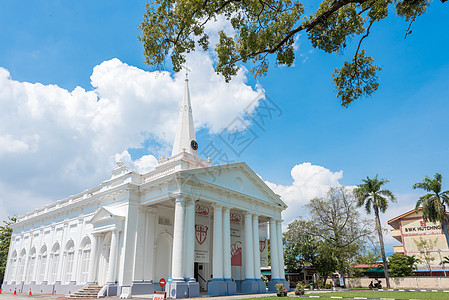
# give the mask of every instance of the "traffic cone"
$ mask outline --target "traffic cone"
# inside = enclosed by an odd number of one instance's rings
[[[32,296],[31,288],[30,287],[29,296]]]
[[[16,291],[16,287],[13,294],[13,295],[17,295]]]

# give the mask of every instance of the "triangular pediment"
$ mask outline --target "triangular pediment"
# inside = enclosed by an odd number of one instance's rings
[[[116,213],[113,209],[104,207],[100,207],[97,211],[93,216],[90,221],[93,225],[101,224],[114,221],[121,220],[125,217]]]
[[[280,198],[280,196],[273,192],[257,174],[243,162],[228,164],[202,168],[192,170],[182,171],[183,178],[194,181],[206,183],[210,185],[239,193],[277,206],[282,210],[288,207]]]

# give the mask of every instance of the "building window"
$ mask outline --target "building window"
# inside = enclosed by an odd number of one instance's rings
[[[51,278],[50,282],[53,283],[55,283],[57,279],[60,255],[60,248],[58,243],[56,243],[53,247],[52,253],[51,256],[52,261],[51,266]]]
[[[51,282],[54,283],[56,282],[58,269],[59,263],[59,253],[55,253],[53,254],[53,258],[52,271]]]
[[[91,242],[89,237],[85,237],[82,242],[81,245],[79,264],[80,276],[80,283],[83,284],[87,283],[88,277],[89,264],[90,260],[91,246]]]
[[[28,272],[26,280],[29,283],[34,280],[34,270],[36,258],[36,252],[34,248],[33,248],[29,257],[28,268]]]
[[[74,252],[73,248],[71,251],[67,252],[66,261],[66,267],[65,274],[66,278],[65,282],[70,284],[73,268]]]
[[[81,282],[82,284],[87,283],[88,275],[88,273],[90,258],[91,249],[87,249],[82,251],[81,270]]]
[[[41,256],[40,269],[40,276],[39,281],[42,283],[45,279],[45,275],[47,258],[47,254],[46,253]]]
[[[40,252],[38,269],[39,271],[38,280],[41,284],[44,280],[45,282],[45,278],[47,263],[47,248],[45,245],[41,248]]]
[[[24,271],[25,271],[26,253],[26,252],[24,249],[21,253],[21,255],[19,258],[18,265],[19,263],[19,271],[17,281],[18,282],[24,281],[25,277]]]
[[[64,278],[64,282],[68,284],[71,280],[72,278],[75,249],[74,243],[71,239],[66,245],[65,250],[65,267]]]

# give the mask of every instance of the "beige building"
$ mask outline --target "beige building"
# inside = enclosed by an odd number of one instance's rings
[[[394,252],[404,254],[410,256],[415,256],[423,262],[418,263],[417,275],[430,275],[429,269],[424,261],[425,260],[417,245],[422,240],[427,242],[426,247],[423,247],[429,254],[431,262],[432,275],[437,276],[446,276],[447,271],[449,275],[449,265],[444,265],[441,263],[444,257],[449,257],[449,253],[448,244],[440,223],[427,222],[423,220],[422,207],[417,212],[413,209],[388,221],[388,224],[394,228],[391,232],[392,236],[402,244],[401,246],[394,246]]]

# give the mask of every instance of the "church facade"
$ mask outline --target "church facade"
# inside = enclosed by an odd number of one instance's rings
[[[160,160],[155,170],[146,174],[139,174],[129,169],[120,162],[112,172],[112,177],[96,187],[56,202],[19,217],[17,223],[12,225],[13,231],[2,290],[8,292],[25,292],[53,294],[70,294],[90,285],[99,285],[109,295],[121,295],[125,290],[135,294],[148,294],[162,289],[159,282],[162,278],[169,282],[164,288],[169,297],[178,298],[198,297],[202,292],[211,295],[232,295],[238,293],[266,293],[266,285],[261,279],[260,267],[268,265],[268,235],[270,240],[271,278],[267,290],[275,291],[275,283],[285,284],[281,223],[281,213],[287,206],[244,162],[216,165],[199,157],[195,133],[187,78],[171,157]]]

